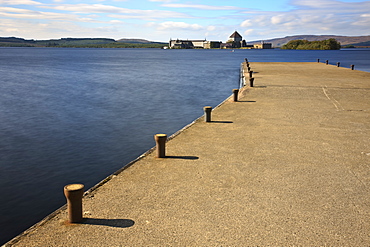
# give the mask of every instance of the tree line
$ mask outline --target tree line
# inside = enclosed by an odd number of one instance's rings
[[[281,49],[287,49],[306,50],[339,50],[341,47],[340,43],[336,40],[334,38],[330,38],[330,39],[319,41],[298,40],[293,40],[282,46]]]

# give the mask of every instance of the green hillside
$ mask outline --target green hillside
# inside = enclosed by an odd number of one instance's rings
[[[10,37],[0,37],[0,47],[56,47],[91,48],[161,48],[168,43],[151,42],[149,41],[141,42],[137,42],[133,43],[129,42],[126,43],[122,41],[118,42],[113,39],[103,38],[66,38],[46,40],[26,40],[22,38]]]

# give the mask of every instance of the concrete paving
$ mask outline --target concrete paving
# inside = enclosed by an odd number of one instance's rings
[[[370,73],[318,63],[252,63],[255,88],[244,87],[237,103],[229,99],[211,113],[213,122],[205,123],[202,117],[167,143],[167,158],[155,158],[155,152],[148,154],[83,198],[85,223],[80,224],[66,224],[67,215],[64,209],[6,245],[10,246],[216,246],[370,246]]]

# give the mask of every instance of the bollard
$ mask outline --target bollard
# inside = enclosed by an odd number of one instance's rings
[[[245,62],[248,63],[248,59],[246,58],[245,57]]]
[[[248,73],[249,73],[251,68],[248,66],[247,69],[248,69]]]
[[[326,65],[328,65],[328,60],[326,60]]]
[[[165,158],[165,144],[167,139],[167,135],[165,134],[156,134],[154,137],[154,138],[156,142],[157,155],[155,156],[158,158]]]
[[[212,107],[210,106],[206,106],[202,109],[204,109],[205,115],[205,122],[211,122],[211,115]]]
[[[254,79],[255,78],[251,78],[249,79],[250,83],[250,87],[253,87]]]
[[[340,67],[340,62],[337,62],[337,67]]]
[[[64,194],[67,200],[68,218],[69,223],[79,223],[83,221],[82,202],[82,198],[84,191],[84,185],[82,184],[69,184],[64,187]]]
[[[318,64],[320,61],[320,59],[317,59]]]
[[[252,76],[253,72],[254,71],[249,71],[249,77],[252,78],[253,74]]]
[[[233,94],[233,101],[236,102],[238,101],[238,95],[239,89],[234,89],[232,90]]]
[[[351,65],[351,69],[354,70],[354,66],[356,65]]]

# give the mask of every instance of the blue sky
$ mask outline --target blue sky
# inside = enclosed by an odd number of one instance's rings
[[[322,35],[326,34],[356,36],[365,35],[370,35],[370,1],[340,0],[272,0],[259,1],[253,0],[200,0],[194,1],[188,0],[47,0],[0,0],[0,37],[20,37],[28,39],[55,39],[69,37],[79,38],[86,37],[101,37],[117,39],[124,38],[140,38],[155,41],[167,41],[171,39],[202,39],[224,41],[236,30],[241,34],[246,41],[250,41],[302,34],[309,34]]]

